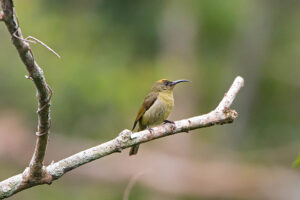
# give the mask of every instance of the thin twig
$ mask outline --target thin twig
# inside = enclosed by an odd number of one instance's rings
[[[32,36],[28,36],[27,38],[26,36],[26,39],[30,39],[39,43],[46,48],[55,55],[59,58],[61,58],[60,55],[47,45],[41,41],[36,38]]]
[[[126,187],[123,198],[123,200],[129,200],[129,196],[132,189],[134,185],[140,177],[146,174],[151,172],[151,170],[144,170],[146,171],[142,171],[134,175],[130,180],[127,186]]]
[[[29,36],[25,38],[22,38],[16,35],[16,31],[15,33],[14,31],[13,36],[21,40],[31,43],[36,44],[36,42],[40,43],[43,46],[59,58],[61,58],[59,54],[52,49],[47,45],[41,41],[36,38],[32,36]]]

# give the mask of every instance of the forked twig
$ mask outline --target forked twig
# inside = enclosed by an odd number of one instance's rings
[[[39,43],[46,48],[51,52],[57,56],[59,58],[61,58],[60,55],[47,45],[41,41],[36,38],[32,36],[29,36],[25,38],[27,39],[31,40],[30,39]]]
[[[41,41],[36,38],[32,36],[27,36],[26,38],[22,38],[16,35],[16,33],[17,31],[13,33],[13,36],[23,41],[31,43],[36,44],[37,42],[43,46],[59,58],[61,58],[60,55],[47,45]]]

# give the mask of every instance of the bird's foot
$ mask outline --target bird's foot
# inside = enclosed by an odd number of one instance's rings
[[[152,134],[153,133],[153,129],[151,127],[147,126],[146,129]]]
[[[164,120],[164,124],[171,123],[171,124],[175,124],[175,122],[173,121],[168,120]]]
[[[176,125],[174,121],[166,120],[164,120],[164,124],[170,124],[170,126],[173,132],[176,130]]]

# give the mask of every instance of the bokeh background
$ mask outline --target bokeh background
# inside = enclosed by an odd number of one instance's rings
[[[113,199],[122,199],[127,184],[134,177],[139,175],[128,199],[145,200],[192,200],[196,199],[219,200],[257,199],[288,200],[300,199],[300,172],[291,166],[300,151],[299,103],[300,99],[300,1],[292,0],[184,0],[150,0],[51,0],[15,0],[15,6],[24,36],[31,35],[41,40],[57,51],[62,58],[58,59],[41,45],[31,45],[35,58],[43,69],[48,82],[54,92],[51,109],[52,125],[45,164],[56,161],[84,149],[116,137],[121,130],[131,128],[137,111],[143,99],[155,81],[162,78],[172,79],[190,79],[192,83],[178,85],[175,91],[175,107],[169,119],[175,120],[206,113],[215,108],[237,75],[244,76],[245,86],[238,95],[232,107],[239,112],[239,118],[232,124],[207,128],[184,133],[143,144],[137,156],[129,158],[127,150],[93,162],[69,173],[49,186],[38,186],[19,193],[11,198],[16,200],[39,199]],[[28,165],[34,146],[37,121],[35,89],[30,80],[23,78],[27,73],[14,47],[4,24],[0,25],[0,178],[4,179],[22,171]]]

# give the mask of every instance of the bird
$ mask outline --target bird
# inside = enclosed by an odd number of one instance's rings
[[[145,98],[138,112],[135,120],[133,125],[132,132],[138,124],[138,131],[146,130],[152,131],[151,127],[163,123],[163,122],[168,123],[175,123],[167,119],[174,105],[173,89],[178,83],[187,82],[191,82],[188,80],[182,80],[170,81],[166,79],[161,79],[156,82],[153,86],[149,94]],[[139,144],[132,146],[130,150],[129,155],[136,155],[139,148]]]

